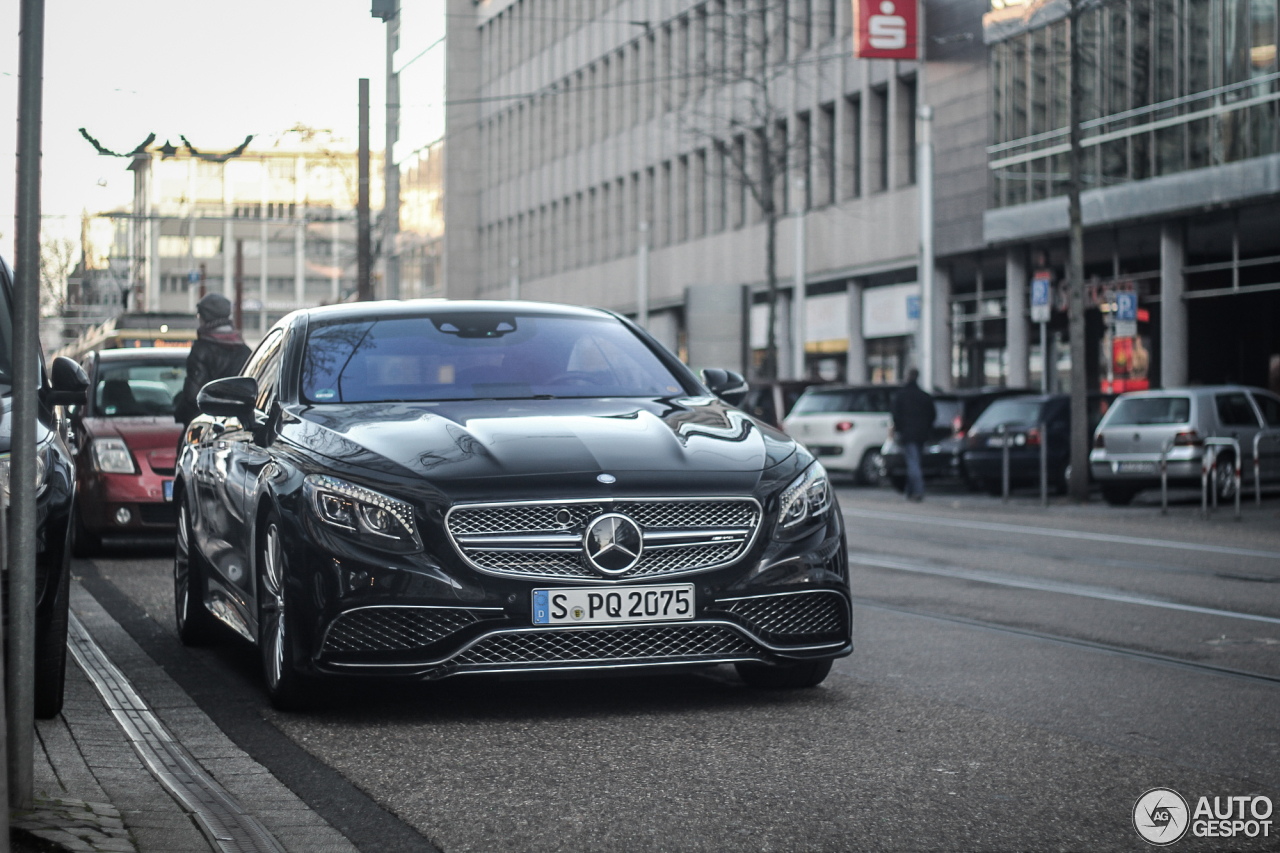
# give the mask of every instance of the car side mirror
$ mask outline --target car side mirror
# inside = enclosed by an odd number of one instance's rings
[[[211,381],[203,386],[197,396],[197,407],[202,413],[214,416],[239,418],[243,423],[252,423],[255,406],[258,394],[258,384],[256,378],[244,376],[235,376]]]
[[[50,386],[43,394],[45,403],[50,406],[65,406],[84,405],[87,400],[87,392],[90,383],[86,373],[78,363],[68,357],[56,357],[51,366]]]
[[[714,368],[707,368],[702,371],[702,380],[705,386],[715,395],[732,406],[740,406],[749,392],[749,387],[742,375],[729,370]]]

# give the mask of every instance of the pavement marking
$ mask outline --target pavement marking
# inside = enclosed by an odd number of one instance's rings
[[[1121,656],[1138,658],[1169,666],[1231,677],[1253,682],[1259,682],[1272,686],[1280,686],[1280,677],[1180,659],[1175,657],[1092,641],[1002,625],[963,617],[917,610],[884,604],[871,600],[854,597],[852,600],[855,606],[929,619],[954,623],[995,632],[1015,635],[1065,645],[1081,647],[1100,652]]]
[[[235,798],[212,777],[159,720],[130,682],[92,638],[76,615],[69,614],[68,648],[97,690],[140,758],[160,784],[189,812],[214,849],[226,853],[285,853],[284,848],[254,816],[245,811]]]
[[[1183,611],[1280,625],[1280,618],[1197,606],[1146,597],[1107,588],[980,571],[954,567],[935,566],[896,558],[891,555],[849,551],[850,560],[858,564],[909,572],[947,577],[998,585],[1058,593],[1109,601]]]
[[[1280,560],[1280,552],[1146,538],[1093,532],[1073,531],[1051,528],[956,519],[942,517],[870,510],[857,508],[841,509],[846,516],[920,523],[969,529],[976,529],[1007,533],[1038,535],[1072,539],[1212,553],[1266,558]]]

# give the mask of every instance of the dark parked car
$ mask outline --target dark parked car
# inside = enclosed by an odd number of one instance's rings
[[[175,399],[183,389],[187,348],[130,348],[93,352],[82,361],[91,383],[87,405],[70,408],[69,415],[77,464],[78,496],[73,545],[76,556],[90,556],[100,547],[103,534],[138,534],[171,533],[175,526],[172,495],[176,450],[183,427],[173,419]]]
[[[963,457],[967,444],[967,433],[974,422],[994,401],[1007,397],[1031,394],[1029,389],[989,387],[978,389],[968,389],[934,395],[937,412],[931,440],[924,445],[921,461],[922,471],[926,479],[953,477],[962,479],[974,486],[964,467]],[[895,439],[891,436],[880,449],[884,474],[895,489],[904,491],[906,479],[905,457]]]
[[[88,380],[75,362],[65,358],[55,359],[48,377],[44,368],[44,355],[40,353],[41,370],[36,435],[37,485],[35,652],[35,716],[50,719],[62,711],[68,617],[70,573],[69,536],[74,503],[75,475],[73,459],[62,439],[57,407],[83,402]],[[0,421],[0,486],[9,501],[11,432],[13,319],[11,271],[0,257],[0,393],[4,412]]]
[[[632,322],[604,311],[528,302],[357,303],[294,312],[269,331],[239,376],[208,383],[200,393],[201,412],[185,436],[174,490],[179,517],[174,572],[178,630],[184,642],[203,641],[216,619],[259,645],[269,696],[281,707],[305,702],[311,677],[340,674],[433,679],[459,674],[597,670],[734,663],[748,684],[795,688],[822,682],[834,659],[852,651],[845,533],[823,466],[788,437],[733,408],[747,391],[741,376],[722,370],[704,370],[702,381]]]
[[[1009,449],[1010,488],[1040,483],[1040,446],[1046,439],[1042,431],[1043,424],[1047,433],[1047,464],[1050,487],[1060,492],[1065,490],[1070,454],[1070,397],[1066,395],[1027,395],[1001,399],[994,402],[976,419],[969,431],[964,458],[966,472],[982,488],[993,494],[1002,494],[1002,455],[1006,442]],[[999,429],[1002,424],[1005,430],[1002,434]]]

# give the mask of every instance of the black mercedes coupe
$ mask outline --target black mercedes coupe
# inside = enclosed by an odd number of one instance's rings
[[[219,621],[260,647],[268,695],[279,708],[305,705],[320,677],[337,675],[435,679],[463,673],[511,673],[734,664],[748,685],[795,688],[817,685],[852,647],[847,558],[842,518],[823,467],[787,436],[734,408],[748,389],[730,370],[705,370],[701,380],[636,324],[606,311],[540,303],[420,301],[342,305],[293,312],[268,332],[239,375],[207,384],[199,395],[200,412],[183,438],[174,487],[178,524],[174,574],[177,624],[184,643],[204,642]]]

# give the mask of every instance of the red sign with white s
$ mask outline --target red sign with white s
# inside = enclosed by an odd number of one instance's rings
[[[856,58],[897,59],[917,59],[918,0],[852,0],[855,24],[854,31],[854,53]]]

